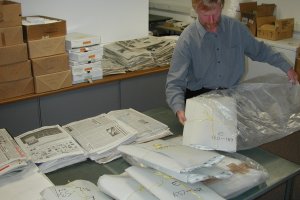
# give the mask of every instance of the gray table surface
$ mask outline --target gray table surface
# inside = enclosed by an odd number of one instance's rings
[[[296,164],[263,150],[259,148],[254,148],[249,150],[239,151],[239,153],[248,157],[260,163],[269,173],[269,177],[265,183],[255,187],[242,194],[235,198],[233,200],[248,199],[254,199],[287,181],[288,185],[292,184],[292,178],[299,174],[300,174],[300,166]],[[74,180],[82,179],[83,180],[88,180],[96,184],[100,176],[104,174],[121,174],[126,168],[130,166],[126,161],[120,158],[106,164],[98,164],[89,160],[66,167],[47,174],[48,178],[56,185],[62,185]],[[163,107],[154,109],[144,112],[146,114],[168,125],[174,135],[169,137],[177,136],[182,134],[183,127],[177,120],[177,119],[170,109]],[[288,190],[291,187],[287,187]]]

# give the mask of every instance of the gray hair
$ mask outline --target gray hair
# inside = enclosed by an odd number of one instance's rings
[[[192,5],[195,10],[197,9],[199,5],[201,5],[205,7],[212,7],[212,5],[219,4],[223,7],[223,6],[225,2],[225,0],[192,0]]]

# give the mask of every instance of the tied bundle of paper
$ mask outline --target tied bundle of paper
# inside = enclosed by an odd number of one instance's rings
[[[99,177],[98,182],[97,184],[101,191],[114,199],[119,200],[160,200],[155,196],[142,185],[134,179],[127,174],[125,172],[124,174],[118,175],[103,175]]]
[[[215,166],[215,164],[221,161],[225,156],[213,151],[205,151],[187,146],[183,145],[170,143],[166,141],[162,140],[155,140],[146,143],[126,145],[122,145],[117,149],[123,154],[123,158],[133,165],[139,166],[143,166],[153,168],[171,176],[177,179],[187,183],[193,183],[204,180],[214,177],[221,178],[228,178],[233,174],[227,170],[223,170]]]
[[[236,104],[235,99],[230,97],[217,95],[205,96],[201,95],[190,99],[187,99],[186,104],[186,108],[185,112],[187,120],[184,125],[183,138],[183,144],[202,149],[208,149],[221,150],[231,152],[235,152],[237,149],[237,136],[238,132],[237,127],[237,115]]]
[[[25,169],[28,164],[28,159],[25,153],[13,139],[6,130],[7,129],[0,129],[0,175],[1,177],[5,176],[9,176],[13,174],[15,173],[13,172],[19,172]]]
[[[146,188],[152,193],[159,199],[174,200],[178,199],[191,200],[205,199],[224,200],[224,199],[212,190],[200,182],[194,184],[190,184],[182,182],[178,180],[159,171],[152,169],[133,166],[126,169],[130,176]]]
[[[14,138],[19,145],[25,152],[32,161],[37,164],[40,169],[43,173],[47,173],[63,167],[84,161],[87,158],[84,151],[74,139],[63,128],[58,125],[51,126],[45,126],[22,134]]]
[[[223,160],[216,164],[216,168],[217,167],[222,170],[229,171],[233,174],[227,178],[215,178],[209,179],[202,181],[204,184],[226,199],[230,199],[235,197],[252,188],[261,184],[265,182],[269,176],[267,170],[261,165],[255,161],[243,155],[236,153],[230,152],[228,153],[226,152],[221,153],[225,156]],[[182,144],[183,137],[181,136],[179,137],[175,137],[167,140],[169,142],[177,144]]]
[[[43,197],[43,200],[89,200],[87,199],[94,200],[112,200],[112,198],[111,198],[102,192],[100,190],[96,185],[91,182],[84,180],[75,180],[65,185],[53,186],[49,187],[45,189],[41,192],[41,196]]]
[[[115,119],[123,122],[131,127],[137,131],[136,135],[137,137],[135,141],[135,142],[139,143],[146,142],[156,139],[159,139],[173,134],[170,130],[168,126],[138,111],[131,108],[129,109],[115,110],[108,113],[107,115]]]
[[[236,153],[229,153],[222,161],[217,164],[218,167],[225,170],[230,170],[233,174],[232,176],[226,179],[220,179],[208,180],[204,181],[204,184],[217,193],[223,197],[227,199],[233,198],[243,193],[248,190],[265,182],[269,176],[268,172],[260,164],[253,160],[240,154]]]
[[[134,142],[136,138],[137,131],[131,127],[119,120],[113,119],[106,114],[102,114],[97,116],[78,121],[73,122],[63,126],[63,127],[82,147],[88,154],[89,158],[99,163],[105,163],[115,159],[121,156],[120,153],[116,149],[119,145],[124,144],[128,144]]]

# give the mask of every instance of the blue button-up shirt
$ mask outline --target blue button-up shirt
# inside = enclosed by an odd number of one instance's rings
[[[213,89],[218,87],[229,88],[239,83],[245,71],[245,55],[256,61],[266,62],[281,69],[286,73],[291,66],[283,57],[280,53],[272,51],[272,48],[261,42],[256,40],[245,25],[234,19],[224,16],[223,15],[216,33],[207,32],[197,19],[187,27],[181,34],[178,40],[173,54],[170,68],[167,76],[166,91],[167,102],[171,108],[175,113],[180,110],[184,110],[185,103],[184,96],[186,88],[190,90],[198,90],[202,88],[209,88]]]

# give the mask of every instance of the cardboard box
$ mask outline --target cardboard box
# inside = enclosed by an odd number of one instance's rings
[[[65,53],[65,37],[63,36],[61,37],[57,37],[45,39],[28,41],[28,44],[29,58],[36,58],[48,56]]]
[[[258,5],[257,8],[256,13],[256,17],[261,17],[272,16],[274,15],[275,7],[276,9],[276,4],[260,4],[262,5]]]
[[[30,60],[28,60],[24,62],[20,62],[12,64],[0,66],[0,83],[5,82],[18,80],[32,77],[32,73]]]
[[[13,81],[6,82],[0,83],[0,99],[6,99],[24,95],[30,94],[34,93],[34,90],[33,77],[29,78]]]
[[[10,46],[0,47],[0,65],[5,65],[19,62],[26,61],[28,60],[27,45],[28,44],[24,43],[22,44],[14,45]]]
[[[75,32],[67,34],[66,39],[66,49],[69,50],[74,48],[78,48],[88,46],[99,44],[101,43],[101,39],[100,36],[98,36],[87,34]]]
[[[274,18],[268,17],[260,17],[262,18],[257,18],[257,22],[260,26],[258,28],[257,33],[257,37],[266,39],[271,40],[279,40],[293,37],[294,27],[294,20],[293,18],[283,19],[276,20],[274,16]]]
[[[21,12],[21,4],[16,2],[10,1],[6,1],[6,0],[4,1],[0,1],[0,28],[17,26],[21,26],[22,25]]]
[[[95,80],[102,79],[103,77],[103,71],[101,65],[101,61],[98,61],[98,62],[80,65],[78,66],[72,66],[71,69],[72,67],[73,84],[76,84],[84,82],[89,82]]]
[[[258,35],[257,34],[257,28],[259,27],[257,24],[257,19],[261,17],[273,16],[274,11],[276,7],[276,5],[274,4],[265,4],[257,5],[257,2],[247,2],[243,3],[240,3],[241,20],[249,29],[254,36]]]
[[[257,2],[247,2],[243,3],[238,4],[240,5],[241,21],[243,23],[248,27],[251,33],[255,36],[256,36],[256,18]]]
[[[39,93],[56,90],[63,88],[68,87],[72,85],[72,79],[71,70],[65,70],[67,71],[58,72],[50,74],[43,75],[34,77],[35,87],[35,93]]]
[[[21,44],[23,43],[23,39],[22,26],[18,26],[14,27],[0,28],[0,47],[4,46],[8,46],[12,45]]]
[[[57,72],[64,71],[69,69],[68,60],[68,54],[64,53],[65,54],[60,54],[51,56],[36,58],[32,59],[32,65],[33,75],[36,76],[54,73]]]
[[[31,17],[39,17],[51,20],[54,20],[58,22],[56,22],[45,24],[40,24],[26,25],[25,26],[23,22],[23,26],[24,38],[26,41],[37,40],[55,37],[65,36],[67,31],[66,30],[66,21],[62,19],[60,19],[44,16],[28,16]],[[26,20],[27,17],[23,17],[23,20]]]

